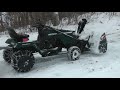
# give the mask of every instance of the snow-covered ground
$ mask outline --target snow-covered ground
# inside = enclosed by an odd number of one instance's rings
[[[94,31],[95,33],[106,32],[108,41],[108,50],[106,54],[102,55],[98,55],[91,52],[86,52],[82,54],[79,60],[75,61],[69,61],[67,58],[67,57],[66,53],[61,54],[59,55],[43,58],[37,53],[34,55],[36,59],[36,62],[32,70],[26,73],[19,73],[15,71],[12,67],[3,60],[2,54],[3,50],[0,50],[0,78],[120,78],[120,36],[120,17],[116,16],[115,16],[111,18],[104,13],[99,14],[101,15],[93,15],[91,18],[91,22],[86,25],[85,30],[89,32]],[[1,44],[0,42],[0,47],[6,46],[8,46],[4,43],[9,36],[7,35],[2,35],[0,38]],[[77,29],[77,25],[70,25],[72,26],[67,26],[61,27],[64,29],[68,29],[75,30]],[[37,33],[31,33],[30,36],[30,41],[35,40],[36,40],[37,36]]]

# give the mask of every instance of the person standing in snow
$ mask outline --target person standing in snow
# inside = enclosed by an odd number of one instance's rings
[[[78,23],[78,28],[77,33],[80,34],[82,34],[80,33],[84,30],[85,24],[86,26],[87,20],[86,19],[81,19],[83,20]]]

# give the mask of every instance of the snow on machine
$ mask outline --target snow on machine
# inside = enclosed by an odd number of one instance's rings
[[[10,28],[7,29],[11,38],[7,39],[6,43],[8,44],[9,48],[5,49],[3,53],[3,57],[6,62],[11,63],[14,69],[19,72],[25,72],[30,71],[30,70],[33,66],[35,62],[35,57],[34,59],[33,53],[39,52],[39,53],[42,57],[53,56],[51,55],[56,55],[63,50],[62,49],[62,48],[66,48],[67,52],[68,59],[74,61],[80,59],[81,53],[83,53],[85,51],[90,51],[96,44],[92,42],[90,42],[94,40],[90,40],[93,38],[94,34],[88,35],[85,39],[81,39],[80,36],[75,34],[76,31],[66,30],[59,29],[55,29],[51,27],[40,24],[35,26],[37,29],[38,27],[38,39],[35,41],[29,42],[29,35],[21,35],[15,32],[14,29]],[[99,52],[100,53],[105,53],[107,50],[107,43],[106,34],[104,33],[99,37],[97,49]]]

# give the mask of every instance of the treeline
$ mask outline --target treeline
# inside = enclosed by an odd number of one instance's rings
[[[6,24],[11,26],[15,28],[24,27],[28,25],[32,25],[37,21],[38,21],[39,18],[40,20],[43,24],[45,24],[49,21],[51,21],[52,24],[56,26],[56,25],[60,24],[60,23],[62,19],[62,18],[67,17],[70,23],[70,21],[73,17],[75,21],[76,20],[77,21],[78,14],[79,15],[86,13],[87,12],[7,12],[5,13],[1,12],[0,15],[0,31],[4,31],[5,25]]]

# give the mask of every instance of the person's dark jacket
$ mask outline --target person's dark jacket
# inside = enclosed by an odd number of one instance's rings
[[[86,24],[86,22],[79,22],[78,25],[78,29],[77,33],[81,34],[82,30],[83,31]]]

